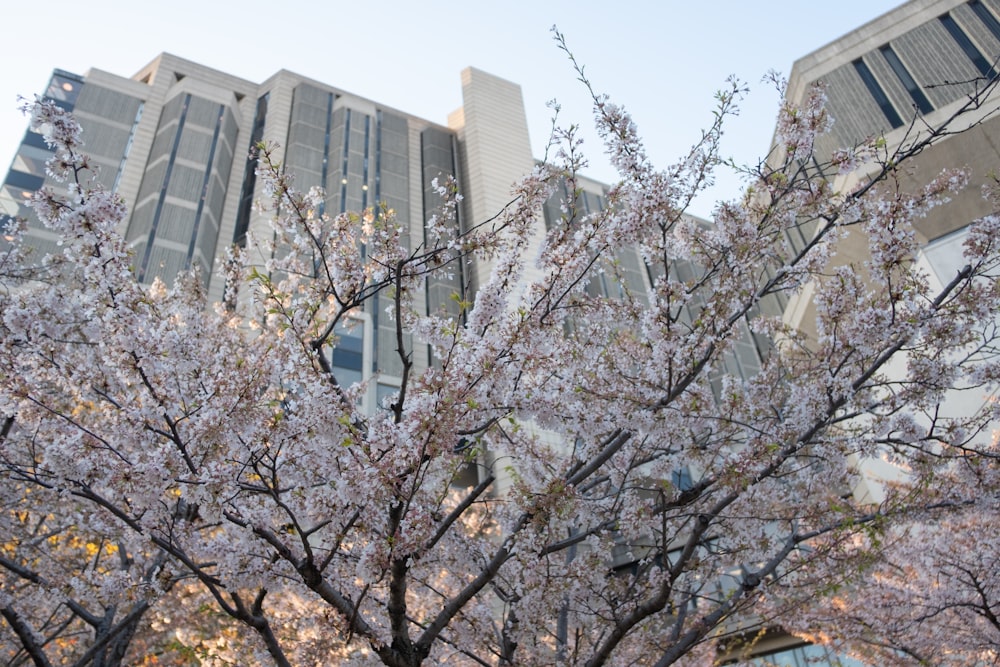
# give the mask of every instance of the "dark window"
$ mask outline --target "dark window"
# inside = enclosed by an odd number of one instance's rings
[[[903,122],[883,90],[868,67],[862,59],[858,59],[853,62],[855,69],[877,104],[880,108],[893,129],[903,126]]]
[[[44,182],[44,178],[40,176],[11,169],[8,173],[5,185],[13,186],[28,191],[36,191],[41,188]]]
[[[342,169],[340,213],[346,212],[347,187],[348,179],[349,153],[351,110],[345,109],[344,140],[342,162]]]
[[[55,70],[45,94],[45,98],[54,102],[59,106],[69,111],[73,110],[76,101],[82,88],[84,79],[81,76],[59,70]]]
[[[965,33],[949,14],[945,14],[939,17],[940,21],[958,45],[972,62],[982,75],[990,79],[994,78],[996,75],[994,68],[989,64],[982,54]]]
[[[23,141],[23,144],[37,148],[40,148],[48,151],[51,155],[52,151],[47,145],[42,135],[29,129],[25,134]]]
[[[374,178],[375,184],[374,201],[377,206],[381,201],[381,163],[382,141],[382,123],[383,119],[381,110],[376,110],[376,135],[375,158],[375,173]]]
[[[321,171],[321,178],[320,182],[325,189],[327,183],[329,160],[329,153],[331,137],[331,129],[333,106],[335,97],[333,93],[328,93],[324,139],[323,155]],[[325,199],[320,205],[318,213],[321,217],[325,212]]]
[[[980,20],[990,31],[996,39],[1000,40],[1000,23],[987,7],[977,0],[973,0],[967,4],[973,10]]]
[[[364,328],[360,323],[356,323],[349,327],[342,324],[338,325],[335,330],[337,338],[331,357],[335,375],[339,383],[344,386],[348,386],[363,380],[364,338]]]
[[[370,132],[370,116],[366,115],[365,119],[363,167],[362,180],[362,209],[367,208],[369,171],[369,154]]]
[[[674,487],[683,492],[693,488],[694,486],[694,481],[689,467],[685,466],[685,467],[675,470],[671,474],[671,480]]]
[[[153,218],[140,265],[137,272],[137,277],[140,282],[145,281],[154,244],[168,189],[180,142],[181,135],[183,131],[189,106],[192,98],[191,94],[186,94],[183,100],[170,154],[166,167],[159,195],[154,212]]]
[[[112,188],[112,192],[117,192],[125,167],[129,154],[133,145],[135,134],[141,120],[144,107],[144,102],[140,101],[133,122],[125,147],[123,151],[116,176]]]
[[[347,369],[360,371],[363,367],[363,354],[346,350],[338,346],[333,351],[333,365],[339,367]]]
[[[233,243],[241,247],[246,246],[246,236],[249,224],[249,220],[252,209],[256,177],[256,160],[250,157],[258,143],[262,139],[266,116],[269,97],[269,92],[258,99],[256,107],[253,129],[251,135],[247,159],[234,232]]]
[[[355,353],[360,355],[363,351],[363,340],[361,331],[356,332],[352,331],[349,332],[341,327],[337,327],[337,332],[338,336],[337,349]]]
[[[185,270],[190,269],[197,243],[201,219],[204,211],[204,207],[208,194],[214,161],[220,133],[224,118],[225,109],[224,105],[219,105],[216,124],[214,130],[207,162],[205,169],[196,212],[194,225],[190,240],[185,263]],[[205,259],[212,262],[211,257]]]
[[[917,108],[923,115],[933,111],[933,106],[923,92],[921,88],[913,78],[891,46],[887,45],[881,48],[881,52],[887,62],[906,89]]]

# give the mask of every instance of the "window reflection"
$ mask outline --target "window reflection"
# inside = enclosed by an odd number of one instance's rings
[[[55,101],[65,108],[72,109],[76,102],[83,84],[83,79],[77,75],[62,71],[56,70],[51,79],[45,94],[45,98]]]

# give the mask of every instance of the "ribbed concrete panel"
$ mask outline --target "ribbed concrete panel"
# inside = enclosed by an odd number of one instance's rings
[[[991,64],[994,64],[1000,54],[1000,41],[968,5],[962,5],[953,10],[952,15],[961,28],[965,31]],[[995,20],[998,16],[993,13]]]
[[[326,140],[329,114],[330,93],[304,83],[295,88],[286,151],[286,167],[289,173],[293,175],[295,188],[305,191],[314,186],[323,186],[322,177],[324,164]]]
[[[827,110],[833,119],[833,127],[831,132],[817,139],[816,148],[822,157],[828,156],[833,150],[853,146],[868,136],[877,136],[891,130],[890,124],[868,90],[852,64],[848,63],[824,76],[822,80],[827,86]]]
[[[940,107],[968,94],[975,88],[973,83],[963,84],[958,82],[974,82],[980,74],[939,21],[933,20],[895,39],[893,44],[901,59],[905,60],[914,78],[923,85],[930,100],[935,107]]]
[[[511,186],[534,168],[520,86],[471,67],[462,71],[464,126],[460,128],[460,137],[468,157],[466,166],[470,180],[463,189],[471,195],[473,225],[494,215],[510,201]]]
[[[409,123],[406,118],[391,112],[379,110],[376,117],[376,131],[373,157],[369,157],[370,187],[375,194],[376,201],[369,197],[369,205],[375,205],[382,202],[395,211],[398,223],[406,230],[404,244],[408,247],[413,247],[410,241],[413,231],[411,226],[414,219],[418,225],[418,229],[422,229],[423,222],[420,216],[413,216],[413,209],[410,204],[413,193],[410,183],[412,176],[410,168],[411,163],[417,163],[410,158],[419,154],[411,148]],[[415,204],[419,205],[419,198]]]

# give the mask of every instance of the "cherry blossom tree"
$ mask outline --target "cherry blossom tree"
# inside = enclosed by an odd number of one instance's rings
[[[888,569],[913,550],[890,551],[920,516],[961,511],[973,490],[952,485],[956,464],[989,471],[995,453],[985,432],[997,417],[993,402],[960,417],[933,415],[945,392],[992,395],[999,370],[993,351],[1000,218],[975,222],[965,249],[966,266],[941,290],[932,289],[916,263],[912,222],[964,184],[961,173],[944,173],[917,194],[899,191],[891,174],[955,127],[930,128],[890,155],[877,139],[818,167],[811,159],[814,138],[829,127],[820,87],[800,107],[781,108],[775,157],[751,169],[745,195],[718,205],[710,227],[684,213],[721,164],[719,138],[743,91],[735,82],[719,95],[715,122],[682,159],[662,170],[653,166],[626,111],[594,94],[595,120],[620,176],[603,211],[586,213],[576,205],[577,175],[585,166],[573,128],[556,132],[551,159],[513,186],[510,203],[493,218],[456,231],[452,222],[461,184],[441,182],[442,209],[427,225],[426,242],[407,245],[392,211],[383,207],[336,216],[321,214],[322,191],[299,192],[282,171],[276,146],[260,146],[259,163],[274,232],[227,257],[227,303],[207,308],[196,276],[183,276],[172,286],[138,283],[120,230],[125,203],[88,181],[78,124],[51,103],[32,104],[32,121],[56,150],[50,173],[69,182],[65,194],[43,189],[31,201],[40,218],[63,237],[63,254],[48,258],[34,281],[15,270],[22,247],[13,244],[0,303],[0,456],[4,537],[0,597],[4,643],[33,664],[118,664],[167,624],[191,646],[219,627],[214,659],[267,664],[712,665],[720,643],[758,619],[792,628],[803,604],[873,565]],[[360,408],[365,385],[338,378],[329,358],[339,330],[376,294],[388,301],[403,378],[398,392],[370,414]],[[416,298],[428,276],[475,260],[492,270],[460,315],[424,311]],[[620,274],[616,253],[638,248],[648,268],[650,287],[608,298],[586,290],[590,280]],[[878,505],[853,496],[860,461],[883,457],[902,470]],[[806,337],[782,324],[780,306],[807,285],[815,293],[817,336]],[[538,257],[525,253],[543,207],[561,182],[569,193]],[[861,232],[871,255],[863,266],[834,266],[829,259],[844,235]],[[761,368],[749,378],[725,373],[725,359],[747,340],[756,344]],[[832,190],[823,169],[851,167],[868,158],[871,175],[847,193]],[[429,345],[435,361],[426,369],[414,364],[414,345]],[[182,612],[205,599],[216,620]],[[814,230],[803,247],[789,242],[795,228]],[[478,483],[459,485],[468,466],[477,466]],[[962,113],[991,102],[985,90]]]
[[[880,550],[880,558],[863,568],[842,587],[826,596],[827,605],[816,606],[788,625],[803,636],[838,647],[843,652],[867,658],[870,664],[907,666],[995,664],[1000,651],[1000,629],[996,569],[995,526],[996,508],[976,504],[955,516],[940,517],[932,513],[907,526],[905,532]]]
[[[995,534],[997,512],[995,474],[996,443],[977,452],[981,457],[962,457],[962,461],[941,476],[942,504],[932,504],[887,528],[856,539],[849,550],[864,557],[855,569],[821,591],[819,604],[807,604],[798,615],[785,619],[786,629],[817,642],[826,644],[873,664],[898,666],[995,664],[1000,654],[1000,598],[997,575],[998,557]]]

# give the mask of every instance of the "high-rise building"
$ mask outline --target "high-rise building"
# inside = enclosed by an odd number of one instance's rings
[[[947,284],[962,266],[962,244],[968,224],[994,211],[982,194],[982,187],[996,177],[1000,161],[1000,94],[984,95],[1000,72],[1000,0],[911,0],[794,62],[789,78],[785,99],[793,104],[802,102],[814,84],[825,85],[827,111],[834,121],[830,132],[817,139],[814,168],[822,170],[834,151],[857,146],[871,138],[878,138],[884,159],[922,139],[931,129],[947,123],[963,106],[974,107],[949,129],[966,131],[949,134],[908,160],[899,174],[901,191],[913,192],[928,183],[944,169],[963,168],[969,175],[970,186],[914,223],[921,248],[918,259],[932,283]],[[820,647],[810,647],[780,631],[759,632],[759,627],[747,632],[752,657],[746,662],[756,665],[851,664],[855,661],[836,661]],[[881,500],[880,481],[899,473],[880,460],[857,461],[862,474],[854,495],[860,500]],[[808,334],[816,333],[812,285],[790,299],[784,311],[785,321]],[[839,243],[833,263],[860,265],[867,257],[867,241],[854,229]],[[880,166],[875,161],[843,175],[831,169],[828,177],[835,191],[846,192],[872,176]],[[796,231],[791,245],[801,248],[812,239],[816,223],[805,222]],[[941,408],[945,411],[962,409],[946,398]]]
[[[880,139],[882,161],[891,160],[895,151],[907,149],[927,137],[933,129],[948,124],[948,131],[907,161],[896,174],[902,192],[916,192],[947,169],[964,169],[970,185],[913,222],[920,251],[916,260],[925,270],[932,285],[940,288],[949,283],[964,264],[962,249],[969,223],[996,211],[983,195],[983,187],[996,180],[1000,156],[1000,96],[995,92],[1000,66],[1000,0],[912,0],[796,61],[790,73],[786,99],[799,103],[814,83],[826,85],[827,109],[833,120],[831,131],[817,140],[815,166],[821,169],[835,150],[856,146],[873,137]],[[808,334],[816,332],[812,285],[807,285],[786,307],[785,320]],[[867,242],[854,227],[839,244],[833,263],[861,265],[867,258]],[[882,494],[878,479],[895,474],[879,461],[861,462],[867,474],[855,494],[878,501]],[[882,168],[876,159],[847,174],[832,170],[829,178],[835,191],[847,192]],[[942,415],[965,414],[971,406],[946,398],[941,405]],[[806,244],[814,228],[807,222],[792,244]],[[961,109],[967,110],[958,120],[950,122]]]
[[[258,84],[164,53],[129,79],[96,69],[81,76],[56,70],[43,96],[73,112],[82,125],[85,148],[97,169],[97,180],[123,197],[130,211],[122,231],[133,253],[137,277],[148,284],[158,277],[169,283],[182,270],[199,269],[210,303],[222,300],[225,284],[217,265],[228,247],[245,244],[249,230],[269,235],[269,222],[252,205],[261,194],[250,150],[261,141],[278,146],[275,155],[301,192],[320,185],[326,193],[323,212],[334,215],[383,204],[394,211],[410,248],[424,242],[424,223],[441,203],[432,181],[454,175],[463,199],[456,224],[463,228],[492,218],[510,202],[513,185],[534,168],[520,86],[471,67],[461,73],[463,104],[443,126],[284,70]],[[369,410],[397,388],[403,368],[396,349],[396,326],[386,318],[384,296],[378,295],[352,317],[354,326],[337,330],[339,342],[332,354],[338,377],[347,382],[377,376],[365,401]],[[58,250],[55,234],[39,225],[23,201],[46,182],[45,161],[51,154],[38,134],[28,129],[0,191],[0,220],[16,215],[29,220],[28,241],[38,258]],[[444,309],[458,317],[458,300],[469,301],[491,268],[485,261],[429,276],[422,297],[428,311]],[[589,287],[590,293],[613,296],[625,288],[643,300],[651,277],[636,251],[626,250],[616,255],[620,276],[599,275]],[[535,257],[547,231],[561,217],[560,202],[573,194],[557,188],[526,251]],[[589,214],[605,207],[607,186],[580,176],[579,211]],[[726,361],[727,371],[752,373],[759,363],[752,345],[744,351],[748,366],[734,356]],[[427,346],[414,346],[414,363],[421,368],[432,363]]]
[[[82,76],[56,70],[44,95],[75,114],[83,128],[85,149],[93,158],[99,182],[121,195],[131,210],[123,232],[135,256],[135,272],[144,283],[160,277],[169,283],[181,270],[199,268],[210,302],[221,300],[224,284],[216,265],[228,246],[244,244],[249,230],[264,231],[268,222],[251,206],[260,193],[249,150],[261,140],[279,145],[277,156],[299,190],[321,185],[326,192],[325,213],[357,211],[382,203],[394,210],[408,243],[423,242],[423,224],[440,202],[431,181],[449,176],[459,178],[464,201],[458,224],[466,217],[486,220],[508,203],[512,184],[534,168],[520,86],[472,68],[462,71],[463,105],[443,126],[283,70],[258,84],[164,53],[129,79],[95,69]],[[371,402],[392,391],[401,369],[395,350],[395,327],[386,320],[377,298],[356,319],[363,325],[343,330],[333,361],[347,381],[379,373]],[[46,182],[44,163],[51,153],[38,134],[28,130],[0,191],[0,218],[34,216],[23,201]],[[426,285],[427,309],[458,308],[451,294],[471,289],[489,267],[479,265],[433,276]],[[38,257],[58,249],[53,232],[29,223],[28,240]],[[427,350],[418,346],[416,364],[427,365]]]
[[[817,141],[817,162],[824,162],[834,150],[856,146],[871,137],[883,137],[885,156],[924,137],[928,129],[944,124],[997,76],[1000,65],[1000,0],[912,0],[794,62],[785,97],[792,102],[801,101],[816,81],[826,85],[827,109],[833,120],[832,130]],[[982,186],[995,176],[1000,160],[1000,119],[994,114],[1000,103],[995,95],[980,99],[981,108],[963,117],[957,130],[976,125],[967,131],[947,136],[909,161],[901,174],[903,190],[914,191],[931,180],[946,168],[966,168],[970,181],[969,187],[915,223],[919,241],[924,245],[924,257],[935,277],[946,282],[954,273],[955,248],[960,248],[961,231],[972,221],[992,212],[989,204],[982,196]],[[808,289],[790,303],[786,313],[787,320],[808,332],[812,318],[811,293]],[[847,191],[877,167],[874,163],[848,174],[829,176],[836,190]],[[850,238],[838,248],[838,262],[863,261],[864,244]],[[807,224],[794,242],[805,243],[813,230]]]

